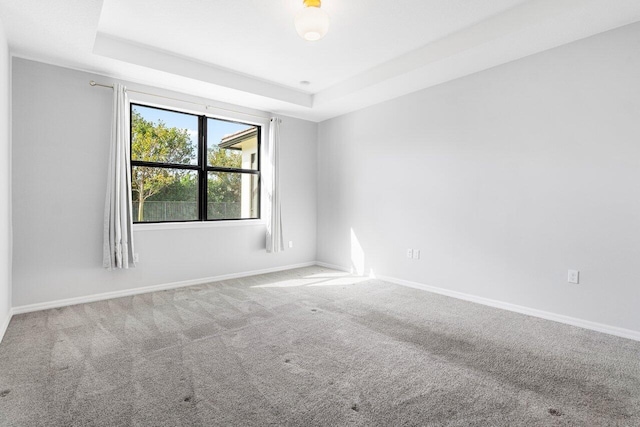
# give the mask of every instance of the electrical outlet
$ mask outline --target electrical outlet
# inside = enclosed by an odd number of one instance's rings
[[[294,244],[293,246],[293,241],[289,241],[288,243],[288,247],[291,248],[293,248]]]
[[[569,270],[568,273],[568,282],[571,283],[578,284],[579,282],[579,271],[575,270]]]
[[[413,259],[413,250],[411,249],[407,249],[407,258],[411,259],[412,257]]]
[[[418,249],[414,249],[413,252],[413,259],[420,259],[420,250]]]

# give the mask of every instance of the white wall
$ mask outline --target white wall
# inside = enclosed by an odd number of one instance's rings
[[[0,341],[10,318],[11,284],[11,213],[10,178],[10,133],[9,129],[10,120],[9,99],[10,101],[9,79],[10,61],[7,42],[2,22],[0,22]]]
[[[314,261],[316,257],[316,156],[317,124],[284,117],[281,129],[281,169],[284,239],[294,241],[294,248],[278,254],[266,254],[265,249],[265,224],[135,231],[135,243],[140,259],[139,268],[122,271],[106,271],[102,269],[102,228],[111,115],[112,92],[108,89],[88,86],[89,79],[109,83],[113,79],[21,59],[14,58],[13,63],[13,306],[19,306],[147,286],[281,267]],[[131,88],[160,93],[164,91],[127,84]],[[179,94],[171,94],[178,98],[193,99]]]
[[[363,262],[364,271],[438,287],[640,332],[640,149],[640,24],[634,24],[325,122],[319,125],[318,261],[346,267]],[[581,270],[581,284],[567,284],[567,269]],[[421,260],[406,259],[406,248],[421,249]]]

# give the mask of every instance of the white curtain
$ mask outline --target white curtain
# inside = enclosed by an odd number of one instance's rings
[[[115,83],[113,89],[113,120],[112,124],[107,189],[104,218],[103,263],[103,268],[116,269],[135,267],[133,256],[134,252],[131,191],[129,110],[126,89],[122,84]]]
[[[263,182],[265,186],[267,196],[266,217],[267,222],[266,243],[266,250],[271,253],[284,251],[281,213],[279,175],[279,152],[280,124],[281,120],[277,118],[272,118],[270,122],[269,137],[265,146],[265,151],[267,163],[264,173],[264,178]]]

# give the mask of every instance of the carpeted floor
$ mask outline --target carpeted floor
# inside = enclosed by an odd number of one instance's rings
[[[304,426],[640,426],[640,343],[406,288],[376,280],[360,279],[319,267],[307,268],[14,316],[0,348],[0,426],[232,426],[271,425]]]

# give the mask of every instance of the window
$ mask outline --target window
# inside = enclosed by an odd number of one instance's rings
[[[131,104],[131,158],[133,215],[135,223],[255,219],[260,218],[260,126],[206,117],[136,104]]]

